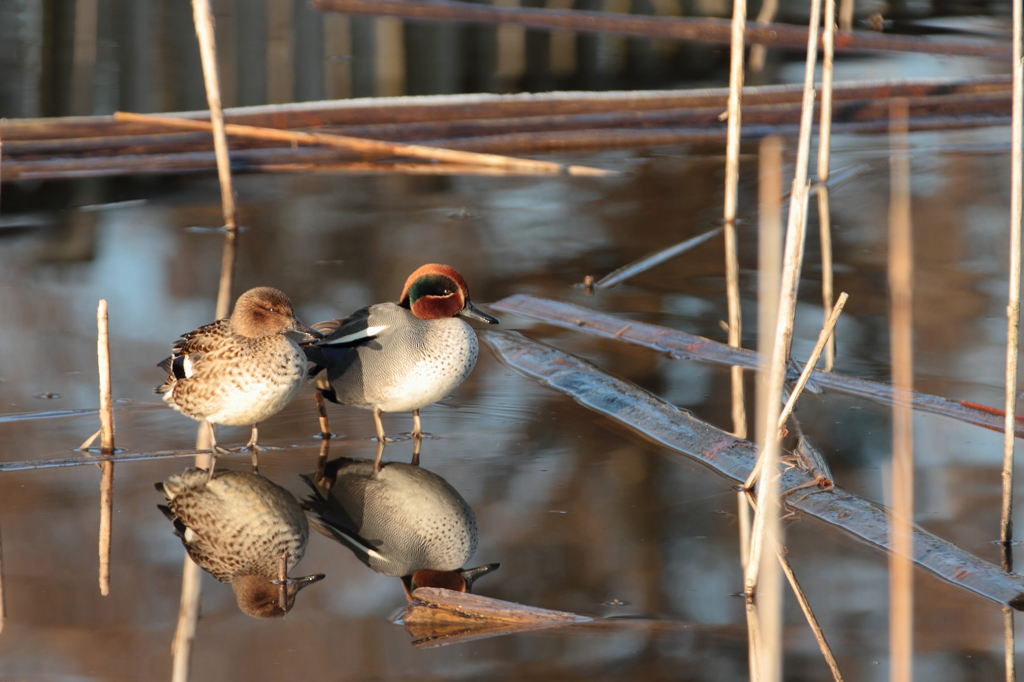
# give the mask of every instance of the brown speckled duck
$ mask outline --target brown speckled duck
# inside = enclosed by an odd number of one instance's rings
[[[158,365],[168,373],[168,378],[154,390],[177,411],[210,426],[213,456],[227,451],[217,445],[213,425],[252,425],[251,437],[247,447],[252,453],[254,470],[256,466],[258,423],[284,408],[300,391],[306,379],[307,364],[305,355],[296,342],[287,336],[290,332],[308,340],[321,338],[321,334],[297,321],[287,296],[279,290],[260,286],[240,295],[230,318],[217,321],[183,335],[173,346],[172,355]]]
[[[287,579],[287,573],[303,558],[309,535],[308,522],[298,502],[290,492],[258,474],[222,470],[210,478],[206,470],[190,468],[156,485],[157,490],[165,495],[167,505],[159,507],[172,522],[189,555],[195,563],[221,581],[232,585],[240,610],[256,618],[279,618],[291,609],[299,590],[323,578],[323,574]]]

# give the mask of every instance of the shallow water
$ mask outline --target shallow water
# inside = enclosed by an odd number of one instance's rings
[[[328,578],[300,594],[295,608],[283,621],[256,621],[239,612],[229,588],[204,575],[203,610],[192,668],[194,679],[558,678],[740,680],[748,675],[735,506],[731,485],[701,466],[669,453],[499,364],[485,349],[474,373],[447,401],[425,409],[422,465],[449,481],[476,511],[482,541],[469,564],[502,563],[474,589],[481,594],[540,607],[622,619],[418,651],[394,617],[406,602],[399,581],[370,572],[348,551],[314,532],[297,574],[326,573]],[[266,284],[287,291],[304,323],[341,316],[369,303],[396,299],[407,274],[423,262],[447,262],[463,272],[478,306],[517,292],[556,298],[722,340],[725,311],[723,263],[718,239],[614,289],[589,296],[576,284],[714,226],[721,212],[722,150],[687,147],[573,155],[556,159],[626,171],[621,178],[434,178],[285,175],[236,177],[243,232],[235,290]],[[0,227],[0,439],[4,461],[65,458],[96,429],[95,306],[100,297],[109,301],[117,446],[133,452],[190,449],[197,424],[161,405],[151,389],[163,379],[155,365],[178,335],[212,319],[220,255],[220,235],[190,228],[219,224],[219,194],[214,177],[155,180],[76,183],[43,200],[32,187],[4,188],[4,200],[40,214],[6,213]],[[188,458],[123,463],[116,468],[111,595],[101,598],[96,585],[97,469],[87,466],[9,472],[0,475],[0,523],[8,619],[0,639],[0,678],[40,680],[137,680],[169,675],[183,553],[151,485],[191,464]],[[1002,405],[1010,131],[995,129],[911,135],[915,242],[915,378],[917,390],[995,406]],[[889,150],[883,137],[834,137],[833,168],[868,162],[873,169],[832,195],[837,290],[852,295],[839,325],[838,371],[888,382],[886,254]],[[795,519],[787,525],[789,556],[848,679],[880,679],[887,674],[887,556],[813,520]],[[966,549],[997,562],[1001,435],[932,415],[916,416],[917,523]],[[993,680],[1002,670],[1001,607],[917,571],[916,668],[920,680]],[[578,354],[725,429],[730,426],[727,370],[502,315],[502,326]],[[797,416],[829,457],[837,484],[872,499],[884,500],[890,447],[889,409],[840,395],[804,395]],[[298,474],[313,472],[320,445],[311,388],[260,428],[263,473],[300,496],[306,492]],[[793,600],[786,605],[786,679],[826,679],[827,670]],[[817,239],[809,239],[793,355],[805,359],[821,325]],[[330,406],[333,456],[373,457],[373,420],[367,411]],[[745,346],[754,347],[756,234],[753,220],[740,227]],[[987,61],[918,58],[890,61],[885,76],[999,72]],[[743,206],[755,205],[756,146],[746,146],[741,187]],[[869,59],[841,66],[837,79],[879,75]],[[412,442],[389,444],[384,459],[409,460]],[[221,443],[241,446],[248,431],[221,427]],[[385,416],[388,432],[409,431],[409,415]],[[222,466],[245,469],[249,455],[223,456]]]

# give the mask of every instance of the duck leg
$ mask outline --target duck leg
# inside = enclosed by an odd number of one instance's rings
[[[373,408],[373,414],[376,428],[377,438],[380,443],[384,443],[387,441],[381,417],[381,410],[377,408]]]
[[[377,445],[375,458],[374,463],[374,471],[378,473],[381,469],[382,464],[381,462],[383,451],[384,451],[385,443],[383,440],[378,440]]]
[[[411,464],[415,466],[419,466],[420,452],[421,451],[422,437],[414,435],[413,437],[414,443],[413,457],[412,458]]]
[[[419,409],[412,410],[414,426],[411,435],[415,438],[422,438],[424,434],[423,434],[421,426],[421,422],[419,413]]]
[[[215,427],[212,422],[206,421],[207,426],[209,430],[211,444],[210,453],[211,458],[208,481],[212,480],[215,470],[217,455],[230,452],[217,444],[216,440]]]
[[[258,424],[253,424],[251,432],[251,437],[245,448],[250,450],[253,473],[258,474],[258,451],[265,450],[258,443]]]
[[[314,397],[318,412],[322,439],[329,440],[333,435],[330,429],[323,396],[319,391],[314,393]]]

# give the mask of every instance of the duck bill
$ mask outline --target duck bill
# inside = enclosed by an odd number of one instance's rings
[[[499,324],[499,320],[496,318],[488,314],[481,311],[474,306],[471,301],[467,300],[465,306],[462,311],[458,313],[459,317],[467,318],[490,324]]]
[[[324,338],[323,334],[315,329],[307,326],[296,319],[292,325],[285,332],[299,338],[295,339],[301,344],[307,343],[311,343]]]
[[[324,579],[325,574],[317,574],[308,576],[288,579],[295,587],[295,593],[310,585]]]
[[[476,580],[496,570],[500,567],[500,563],[493,563],[482,566],[468,569],[461,569],[457,571],[466,584],[466,592],[471,591],[473,585]]]

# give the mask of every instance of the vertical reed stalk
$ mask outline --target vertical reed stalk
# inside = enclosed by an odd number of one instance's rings
[[[893,551],[890,555],[890,642],[891,658],[890,679],[894,682],[910,682],[912,678],[913,594],[913,570],[911,557],[913,553],[912,523],[914,503],[913,496],[913,416],[911,404],[913,387],[912,320],[912,282],[913,268],[911,230],[910,176],[907,135],[908,104],[904,98],[892,100],[890,109],[891,163],[891,193],[889,217],[889,270],[888,275],[891,303],[890,322],[891,353],[894,399],[893,406],[892,539]]]
[[[204,78],[213,128],[215,150],[222,197],[222,207],[226,230],[215,314],[217,319],[227,317],[232,297],[233,277],[237,251],[237,211],[230,170],[230,164],[221,103],[212,15],[208,0],[193,0],[194,21],[200,48]],[[186,555],[183,562],[181,598],[178,622],[172,646],[172,682],[185,682],[189,679],[192,649],[197,628],[201,590],[201,569]],[[211,445],[206,424],[199,424],[196,443],[197,449],[209,449]],[[194,462],[197,467],[210,467],[212,463],[209,455],[199,455]]]
[[[840,4],[839,19],[839,29],[843,31],[848,31],[852,30],[852,24],[854,13],[854,0],[841,0]]]
[[[835,0],[825,0],[823,43],[822,89],[818,157],[818,198],[822,272],[822,297],[824,313],[826,320],[833,305],[833,271],[829,195],[827,184],[829,178],[832,106],[835,18]],[[825,371],[832,371],[835,359],[835,334],[829,340],[826,349]]]
[[[6,595],[4,587],[4,577],[5,573],[4,569],[3,552],[3,546],[2,535],[0,535],[0,633],[2,633],[6,619]]]
[[[750,47],[749,62],[749,68],[752,73],[759,73],[763,70],[766,59],[767,48],[762,43],[756,43]],[[760,24],[768,24],[772,22],[777,14],[778,6],[778,0],[764,0],[755,21]]]
[[[230,169],[230,161],[222,109],[213,24],[213,18],[208,0],[193,0],[194,20],[200,51],[207,96],[213,130],[215,152],[222,197],[222,209],[226,235],[222,257],[222,269],[218,295],[216,318],[220,319],[228,316],[237,245],[237,213]]]
[[[98,0],[76,0],[74,15],[74,35],[71,77],[71,115],[90,115],[92,111],[92,99],[94,75],[97,51]]]
[[[1002,502],[1000,535],[1002,566],[1008,572],[1013,570],[1013,520],[1014,443],[1019,335],[1021,255],[1022,183],[1024,176],[1022,169],[1022,143],[1024,139],[1024,66],[1022,62],[1022,0],[1014,0],[1013,5],[1013,88],[1012,101],[1010,265],[1008,294],[1005,390],[1005,415],[1002,484]],[[1004,609],[1004,638],[1005,674],[1007,682],[1016,680],[1015,665],[1015,635],[1014,610],[1007,605]]]
[[[767,378],[770,372],[769,359],[774,357],[773,344],[777,341],[776,334],[782,260],[781,190],[782,186],[782,141],[776,137],[767,137],[761,142],[759,157],[759,192],[758,349],[761,366],[757,383],[757,405],[756,436],[762,452],[777,442],[775,425],[778,417],[781,382],[777,391]],[[750,639],[757,645],[751,653],[752,679],[763,680],[778,679],[766,667],[773,665],[768,658],[773,657],[777,669],[781,669],[777,648],[780,644],[777,631],[773,634],[766,631],[765,615],[773,608],[772,597],[762,600],[772,589],[759,582],[761,545],[767,535],[777,529],[778,511],[774,495],[767,504],[772,510],[774,519],[766,523],[765,506],[757,504],[749,552],[745,566],[745,586],[748,615],[756,602],[754,617],[748,617],[748,626],[755,625]],[[772,495],[777,484],[774,475],[763,476],[757,493]],[[754,596],[757,589],[761,590],[756,601]]]
[[[741,347],[742,331],[739,285],[739,273],[735,219],[736,219],[741,119],[741,101],[743,82],[744,30],[746,21],[746,0],[734,0],[731,40],[730,65],[730,91],[727,110],[728,118],[726,156],[726,181],[724,193],[724,234],[727,296],[728,304],[728,344],[733,347]],[[746,438],[747,429],[742,368],[735,365],[731,367],[731,377],[733,432],[737,438]]]
[[[114,427],[111,382],[107,301],[100,299],[97,311],[98,338],[97,349],[98,358],[101,437],[101,453],[106,457],[114,454]],[[112,507],[114,472],[113,462],[105,461],[101,465],[99,542],[99,585],[102,596],[109,595],[111,538],[112,534]]]

